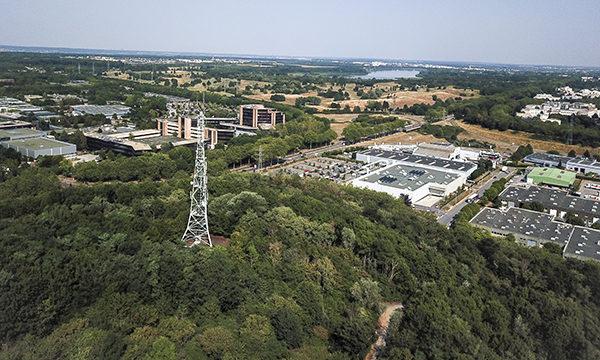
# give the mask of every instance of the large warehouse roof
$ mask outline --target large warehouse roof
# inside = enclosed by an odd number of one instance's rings
[[[426,185],[432,183],[446,185],[457,179],[459,175],[445,172],[404,165],[394,165],[372,173],[359,179],[364,182],[377,183],[387,186],[413,191]]]
[[[596,161],[595,159],[581,158],[574,158],[576,159],[571,159],[567,164],[568,167],[583,167],[581,166],[588,168],[600,168],[600,162]]]
[[[21,139],[26,138],[41,137],[45,135],[43,132],[28,128],[15,128],[11,129],[0,129],[0,141],[8,140]]]
[[[579,226],[575,226],[554,220],[554,216],[529,210],[511,207],[505,211],[491,208],[483,208],[470,222],[496,233],[509,233],[528,238],[533,238],[553,242],[564,247],[564,256],[600,261],[600,230]]]
[[[567,162],[574,159],[570,157],[546,153],[541,153],[537,152],[539,153],[534,153],[526,156],[522,161],[540,165],[551,166],[558,167],[559,165],[566,166]]]
[[[565,245],[568,241],[570,237],[572,229],[572,225],[553,221],[554,216],[548,214],[522,209],[512,207],[505,211],[491,208],[485,208],[476,215],[471,221],[471,223],[488,228],[522,235],[528,237],[542,239]]]
[[[28,148],[34,150],[60,147],[68,145],[73,145],[68,143],[53,139],[41,137],[42,138],[32,138],[16,140],[6,142],[11,145],[15,145]]]
[[[577,226],[572,231],[571,239],[564,250],[564,255],[569,256],[595,259],[600,261],[600,231],[594,229]]]
[[[571,186],[575,181],[576,177],[576,173],[569,171],[554,168],[536,167],[529,173],[527,177],[532,180],[536,184],[544,184],[556,186],[567,187]]]
[[[95,105],[87,104],[85,105],[73,105],[72,108],[74,112],[78,113],[96,115],[100,114],[108,117],[114,114],[120,116],[125,115],[130,112],[130,107],[122,105]]]
[[[0,142],[3,147],[10,148],[15,150],[26,156],[36,158],[42,155],[61,155],[72,154],[76,152],[76,145],[44,137],[38,138],[30,138],[22,139]]]
[[[457,161],[417,155],[394,151],[375,149],[370,149],[359,153],[360,155],[378,157],[402,162],[413,163],[416,165],[435,167],[442,169],[454,170],[459,171],[466,172],[477,167],[474,163]]]
[[[548,209],[555,209],[563,211],[580,213],[592,217],[600,218],[600,202],[595,200],[572,196],[564,191],[545,187],[533,186],[524,187],[520,186],[510,186],[503,191],[499,196],[500,200],[508,202],[512,202],[516,204],[536,202],[541,204]]]

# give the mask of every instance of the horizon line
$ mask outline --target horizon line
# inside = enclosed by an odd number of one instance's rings
[[[111,52],[115,55],[125,55],[135,53],[145,53],[146,56],[176,55],[185,56],[214,56],[248,58],[282,59],[299,60],[305,59],[310,60],[349,60],[401,62],[417,62],[445,64],[478,65],[523,67],[556,68],[563,68],[573,70],[600,70],[600,66],[588,65],[543,64],[523,63],[513,63],[493,62],[462,60],[438,60],[416,59],[403,59],[380,57],[364,57],[324,56],[290,55],[280,55],[272,54],[268,55],[254,54],[230,53],[218,53],[191,51],[140,50],[99,48],[72,47],[64,46],[17,45],[0,44],[0,53],[6,48],[31,49],[42,49],[55,50],[51,53],[60,54],[67,54],[56,50],[69,50],[74,54],[85,55],[82,52],[97,52],[98,55],[102,55],[102,52]],[[22,51],[24,52],[43,53],[42,51]],[[83,51],[79,53],[76,51]]]

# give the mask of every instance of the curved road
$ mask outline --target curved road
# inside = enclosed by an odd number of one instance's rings
[[[437,219],[440,224],[447,226],[449,226],[452,221],[457,214],[468,204],[467,200],[469,195],[473,193],[477,193],[479,197],[483,196],[486,190],[490,188],[494,182],[502,178],[510,177],[514,175],[517,169],[514,168],[509,168],[509,172],[504,172],[499,169],[494,170],[489,178],[482,184],[478,184],[473,188],[469,190],[469,194],[444,214]]]

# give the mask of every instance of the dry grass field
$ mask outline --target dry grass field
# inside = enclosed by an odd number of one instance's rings
[[[283,103],[289,105],[295,105],[296,99],[300,97],[317,96],[317,92],[309,92],[301,94],[283,94],[286,99]],[[253,99],[261,101],[270,101],[271,93],[263,93],[261,94],[246,95],[247,97]],[[318,106],[317,108],[327,109],[327,107]]]
[[[365,141],[357,144],[363,146],[367,146],[379,144],[403,144],[409,145],[416,144],[424,142],[427,143],[444,141],[446,140],[441,140],[431,135],[426,135],[413,131],[414,132],[402,133],[398,133],[382,137],[377,139]]]
[[[335,131],[338,136],[341,136],[342,132],[350,122],[352,122],[359,114],[319,114],[319,116],[327,118],[331,120],[331,128]]]
[[[373,100],[353,99],[341,101],[339,102],[342,107],[349,106],[352,108],[358,106],[364,109],[369,101],[387,101],[392,108],[401,108],[404,106],[411,106],[417,104],[434,104],[433,95],[442,100],[446,100],[450,98],[457,98],[465,94],[470,97],[477,96],[476,92],[468,90],[453,88],[447,88],[445,89],[431,89],[428,91],[421,89],[417,91],[403,91],[405,90],[387,92],[380,98]]]
[[[359,114],[318,114],[318,116],[330,119],[331,121],[331,127],[340,137],[342,132]],[[411,115],[400,115],[390,114],[381,116],[393,116],[402,119],[406,120],[412,123],[423,123],[425,118],[421,116]]]
[[[465,131],[457,137],[462,140],[475,139],[485,141],[496,145],[497,151],[506,152],[513,152],[520,145],[531,144],[535,150],[544,151],[557,151],[565,154],[574,149],[580,155],[591,148],[578,145],[569,145],[558,142],[533,139],[531,135],[523,132],[490,130],[477,125],[467,124],[461,121],[450,121],[448,122],[439,122],[438,125],[452,125],[462,127]]]
[[[122,72],[119,70],[109,70],[107,71],[106,71],[104,76],[108,78],[122,80],[133,80],[129,74]]]
[[[341,89],[349,94],[350,99],[347,100],[337,101],[342,107],[349,106],[352,110],[357,106],[363,110],[370,101],[388,102],[392,108],[401,108],[404,106],[411,106],[415,104],[434,104],[433,96],[445,101],[450,98],[465,97],[475,97],[479,95],[477,91],[449,87],[445,89],[421,89],[414,91],[401,90],[398,85],[392,82],[385,82],[383,83],[378,83],[372,86],[363,86],[362,90],[366,92],[378,89],[384,92],[378,99],[361,99],[354,90],[356,84],[350,83],[343,86],[325,84],[318,87],[324,91],[330,89],[337,91]],[[302,97],[315,96],[321,98],[321,104],[318,106],[311,106],[319,111],[328,110],[333,101],[332,99],[319,97],[317,91],[313,91],[300,94],[284,94],[286,98],[285,103],[289,105],[294,105],[297,98]],[[248,96],[248,97],[258,100],[269,100],[272,93],[258,93]]]

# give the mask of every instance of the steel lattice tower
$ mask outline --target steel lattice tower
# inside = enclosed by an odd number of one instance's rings
[[[197,118],[198,140],[197,139],[195,166],[190,196],[191,202],[188,224],[182,239],[188,246],[203,245],[212,246],[212,242],[209,234],[207,212],[207,203],[208,199],[207,188],[206,164],[204,146],[204,134],[205,118],[202,111]]]

